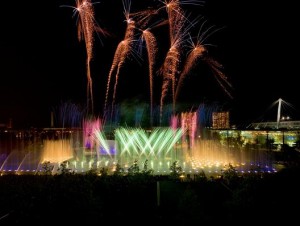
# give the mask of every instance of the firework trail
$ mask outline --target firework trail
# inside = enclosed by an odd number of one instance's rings
[[[171,85],[173,104],[173,113],[175,110],[175,99],[176,83],[181,64],[182,52],[183,44],[186,40],[188,32],[193,25],[194,27],[194,23],[186,23],[189,22],[183,14],[182,10],[175,4],[171,7],[177,6],[177,8],[172,8],[172,11],[169,6],[168,16],[169,14],[171,18],[169,21],[170,37],[171,48],[168,51],[161,70],[163,76],[163,80],[162,91],[160,102],[160,113],[162,118],[163,104],[164,106],[164,100],[167,94],[169,88]]]
[[[232,88],[232,86],[225,75],[221,70],[223,68],[221,64],[212,58],[207,56],[203,59],[208,65],[212,70],[215,78],[219,84],[223,89],[226,94],[231,98],[233,98],[231,94],[226,86],[227,86],[230,88]]]
[[[170,41],[172,44],[175,43],[178,36],[179,35],[180,35],[185,19],[184,13],[179,4],[179,0],[172,0],[167,6],[167,11],[169,23],[169,29],[170,35],[169,33]]]
[[[186,15],[181,7],[183,5],[195,5],[195,6],[199,5],[203,5],[204,2],[199,0],[158,0],[164,5],[158,9],[157,12],[163,9],[166,9],[168,15],[170,39],[171,43],[175,42],[174,38],[175,38],[182,28],[182,22],[184,21],[188,21],[188,18],[184,16]]]
[[[130,17],[135,21],[137,22],[137,26],[142,29],[148,26],[149,26],[150,22],[154,15],[158,15],[158,11],[155,9],[145,9],[147,10],[137,11],[139,12],[130,13]]]
[[[141,31],[141,35],[139,43],[139,49],[142,49],[144,43],[145,43],[147,52],[148,63],[149,75],[149,79],[150,99],[150,123],[152,126],[153,116],[153,80],[154,70],[158,48],[157,40],[153,33],[151,31],[152,29],[165,25],[167,21],[166,20],[161,22],[161,21],[151,26],[149,26],[151,16],[155,15],[157,11],[150,10],[146,10],[147,13],[143,12],[142,11],[141,15],[146,15],[145,17],[140,19],[138,25],[137,25],[140,31]],[[143,28],[147,26],[149,27],[145,28]]]
[[[85,42],[87,57],[86,63],[87,71],[87,108],[93,113],[94,109],[92,76],[90,70],[90,63],[93,57],[94,35],[98,32],[104,35],[108,35],[108,33],[97,24],[95,20],[94,13],[93,3],[89,0],[76,0],[76,7],[62,5],[61,7],[69,7],[73,8],[73,16],[77,16],[77,32],[78,40]]]
[[[190,53],[189,53],[184,66],[183,70],[180,75],[179,78],[178,84],[176,88],[175,97],[175,101],[177,101],[180,89],[181,89],[183,82],[183,81],[188,74],[192,68],[196,63],[199,58],[202,57],[206,50],[204,46],[200,44],[196,44],[198,45],[195,45]]]
[[[112,105],[111,116],[113,113],[113,107],[115,102],[117,86],[120,72],[120,70],[123,66],[126,60],[132,52],[133,50],[133,46],[136,29],[135,21],[130,18],[130,11],[131,3],[129,0],[125,0],[123,1],[124,13],[126,19],[127,25],[127,26],[124,39],[120,42],[117,48],[114,56],[112,65],[109,73],[106,91],[105,99],[104,112],[106,112],[107,105],[110,87],[111,79],[114,72],[116,71],[115,78],[114,90],[113,91]]]
[[[133,50],[134,37],[136,28],[135,23],[133,20],[129,20],[128,22],[127,29],[126,31],[124,40],[122,42],[123,48],[119,48],[122,50],[120,53],[119,61],[117,65],[117,70],[115,80],[115,82],[113,94],[113,101],[112,103],[114,104],[116,96],[116,92],[120,70],[123,66],[126,60],[132,52]]]
[[[173,113],[175,110],[175,101],[176,83],[177,79],[180,69],[181,55],[183,51],[183,44],[189,31],[191,27],[195,25],[195,22],[189,21],[180,5],[186,4],[193,5],[201,5],[204,1],[194,0],[188,0],[184,1],[176,0],[159,0],[164,5],[156,11],[166,9],[168,17],[169,26],[169,30],[170,48],[167,54],[161,70],[163,77],[162,91],[161,95],[160,104],[160,120],[162,119],[162,115],[164,100],[171,85],[173,104]]]
[[[164,102],[164,100],[166,96],[170,86],[171,83],[172,85],[172,93],[174,93],[176,81],[176,75],[178,72],[180,61],[180,50],[181,49],[176,46],[173,47],[172,46],[168,52],[163,65],[163,79],[162,92],[160,102],[160,112],[162,113]]]
[[[134,20],[136,23],[136,31],[140,32],[140,37],[137,42],[138,44],[138,51],[142,56],[142,50],[144,46],[144,42],[147,52],[148,64],[149,74],[149,78],[150,100],[150,123],[152,126],[153,114],[153,79],[154,71],[156,56],[158,51],[156,38],[152,32],[153,29],[167,24],[170,22],[167,20],[159,20],[154,23],[151,21],[153,17],[158,15],[158,10],[154,9],[148,9],[133,13],[130,13],[131,20]]]
[[[206,39],[215,32],[219,30],[219,29],[212,31],[214,32],[208,33],[213,27],[213,26],[209,27],[206,31],[202,33],[201,31],[206,21],[202,24],[202,25],[199,31],[195,43],[190,36],[189,42],[191,49],[185,62],[185,64],[183,70],[180,74],[178,84],[176,88],[175,97],[175,103],[178,98],[179,92],[183,84],[183,82],[186,77],[191,70],[196,64],[198,60],[202,60],[212,69],[213,73],[214,76],[219,84],[223,89],[228,96],[232,97],[230,93],[226,87],[226,85],[230,87],[231,87],[231,85],[227,80],[227,78],[221,70],[222,69],[222,65],[218,62],[207,55],[207,50],[205,44],[203,44]]]
[[[134,41],[132,37],[129,37],[124,39],[124,40],[120,42],[115,53],[113,61],[111,68],[109,72],[107,85],[106,89],[105,102],[104,108],[106,111],[108,99],[110,86],[112,76],[115,71],[116,71],[115,76],[115,82],[114,86],[112,102],[112,106],[114,105],[116,97],[117,87],[119,78],[120,70],[123,66],[125,62],[125,61],[130,54],[132,50],[132,45],[133,41]],[[131,28],[134,28],[134,22],[130,22],[127,32],[130,33],[133,31]]]
[[[115,53],[109,74],[108,79],[106,92],[105,99],[104,112],[106,112],[108,99],[109,91],[111,80],[112,75],[117,68],[119,63],[121,59],[122,53],[124,52],[125,46],[125,42],[123,41],[121,41],[118,45],[116,50]]]
[[[148,29],[143,31],[143,35],[142,36],[145,41],[148,55],[149,67],[149,77],[150,95],[150,114],[151,124],[152,126],[153,110],[153,79],[155,60],[157,52],[157,42],[155,37]]]
[[[90,110],[90,106],[91,107],[92,114],[94,110],[93,108],[94,104],[93,102],[93,98],[92,79],[90,69],[90,62],[93,57],[94,35],[96,28],[94,17],[94,11],[93,6],[91,2],[91,0],[77,0],[76,3],[76,8],[80,18],[78,25],[78,37],[79,41],[85,40],[85,43],[87,55],[86,66],[87,64],[87,101],[88,111]]]
[[[151,20],[153,16],[158,15],[158,11],[155,9],[147,9],[145,10],[133,13],[130,14],[132,19],[133,18],[135,22],[136,20],[136,28],[140,33],[141,31],[140,37],[137,43],[138,43],[138,51],[142,56],[142,50],[145,42],[145,45],[147,52],[148,63],[149,75],[150,103],[150,125],[152,125],[153,119],[153,79],[155,63],[157,52],[158,52],[157,43],[156,37],[154,35],[151,30],[158,27],[168,24],[168,20],[160,21],[162,20],[157,21],[153,24]]]
[[[170,85],[169,83],[172,82],[172,91],[176,90],[175,89],[175,86],[176,74],[179,68],[180,58],[180,45],[183,39],[183,34],[182,34],[180,29],[177,28],[181,27],[182,28],[184,23],[182,19],[185,18],[180,14],[173,14],[171,9],[170,11],[170,8],[168,12],[169,20],[170,38],[171,46],[168,52],[167,53],[162,69],[163,80],[162,91],[160,102],[160,118],[162,118],[162,112],[165,98]],[[179,10],[177,8],[176,12]],[[176,20],[174,19],[177,18]]]

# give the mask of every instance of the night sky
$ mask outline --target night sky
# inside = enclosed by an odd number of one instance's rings
[[[230,110],[232,123],[243,125],[261,118],[271,104],[280,97],[295,107],[291,111],[295,120],[300,118],[298,71],[299,36],[295,1],[287,0],[279,4],[269,1],[210,0],[206,0],[204,5],[183,8],[192,14],[190,16],[202,15],[206,21],[206,27],[214,26],[213,30],[218,30],[207,39],[205,43],[209,44],[207,53],[223,65],[223,70],[233,87],[231,91],[233,98],[228,97],[209,72],[204,64],[200,62],[187,78],[182,89],[182,101],[192,101],[196,103],[211,102],[216,101],[223,105],[225,110]],[[86,51],[84,42],[78,42],[77,35],[76,19],[72,17],[73,12],[71,8],[59,6],[66,5],[75,6],[75,0],[59,0],[43,1],[37,0],[25,1],[15,0],[2,2],[0,48],[0,124],[5,123],[12,117],[14,127],[46,127],[50,125],[50,113],[53,107],[68,101],[84,105],[86,99],[87,84],[86,79]],[[123,39],[126,26],[121,0],[101,0],[95,6],[95,17],[100,27],[106,29],[111,35],[106,37],[100,34],[100,39],[95,37],[94,57],[91,64],[91,72],[93,77],[95,109],[100,115],[103,105],[108,74],[117,45]],[[127,62],[121,75],[117,93],[117,101],[128,98],[149,98],[147,67],[147,61],[137,63],[132,59]],[[159,58],[163,59],[168,44],[167,27],[157,31],[159,42]],[[132,0],[132,11],[146,7],[160,5],[159,1],[149,0]],[[159,102],[160,87],[155,87],[156,102]],[[160,64],[158,59],[156,68]]]

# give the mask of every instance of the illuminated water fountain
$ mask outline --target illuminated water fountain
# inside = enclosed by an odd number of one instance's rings
[[[66,167],[72,171],[79,173],[86,172],[92,169],[100,170],[102,168],[107,168],[109,173],[113,173],[118,163],[126,172],[136,161],[141,171],[146,160],[148,164],[148,169],[153,169],[155,174],[170,174],[170,165],[177,161],[185,173],[196,173],[202,170],[208,173],[220,173],[222,169],[230,164],[241,172],[267,171],[274,172],[272,164],[273,160],[262,148],[254,148],[248,149],[241,145],[234,144],[233,138],[237,140],[230,131],[221,132],[217,131],[218,137],[210,134],[203,135],[203,131],[199,127],[199,117],[197,112],[182,113],[179,117],[174,115],[170,120],[170,127],[158,127],[146,130],[140,127],[118,127],[113,129],[113,135],[108,138],[101,120],[99,119],[92,119],[84,121],[82,129],[62,132],[62,130],[55,131],[60,135],[52,137],[47,137],[43,140],[35,139],[34,143],[20,145],[9,153],[0,153],[0,172],[7,172],[19,173],[29,172],[34,173],[43,171],[43,163],[50,162],[53,167],[52,174],[59,173],[60,164],[66,161]]]
[[[82,155],[72,159],[70,161],[69,167],[76,172],[84,172],[93,168],[106,168],[112,173],[118,163],[125,171],[136,161],[138,162],[140,169],[142,169],[146,159],[150,165],[148,167],[154,170],[158,173],[169,173],[170,164],[175,161],[177,161],[183,155],[179,153],[180,150],[176,151],[176,144],[181,138],[183,133],[181,129],[161,128],[154,129],[150,131],[147,131],[141,128],[124,128],[120,127],[115,130],[115,140],[107,140],[104,131],[100,129],[95,129],[89,134],[90,140],[85,139],[85,147]],[[96,126],[95,128],[100,128]]]
[[[158,172],[169,172],[170,164],[176,160],[180,159],[179,154],[180,153],[176,153],[175,145],[180,139],[183,133],[181,129],[162,128],[158,128],[148,132],[142,129],[132,129],[120,128],[115,132],[115,137],[118,144],[118,152],[117,157],[121,165],[128,167],[136,160],[142,165],[147,159],[150,164],[149,167],[154,170]]]

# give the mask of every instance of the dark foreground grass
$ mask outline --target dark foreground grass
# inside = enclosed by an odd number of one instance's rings
[[[300,167],[288,167],[274,174],[257,174],[235,177],[229,177],[218,179],[202,177],[196,177],[191,180],[182,181],[166,177],[139,174],[128,176],[99,176],[92,174],[82,175],[78,174],[50,175],[4,175],[0,177],[0,225],[46,225],[50,224],[85,225],[100,225],[104,223],[134,225],[152,224],[157,225],[167,224],[182,225],[189,225],[230,224],[234,225],[266,223],[289,223],[298,219],[298,208],[300,201]]]

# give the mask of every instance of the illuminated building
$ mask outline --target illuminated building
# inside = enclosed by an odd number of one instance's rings
[[[227,111],[225,112],[213,112],[212,114],[213,126],[212,124],[213,129],[228,129],[230,128],[229,117],[229,112]]]

